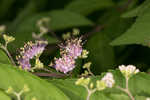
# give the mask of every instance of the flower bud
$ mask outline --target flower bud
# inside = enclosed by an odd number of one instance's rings
[[[35,67],[39,69],[43,68],[44,67],[43,63],[38,59],[40,58],[37,58],[35,63]]]
[[[62,38],[65,40],[69,39],[71,37],[71,33],[70,32],[66,32],[68,33],[62,35]]]
[[[74,27],[72,35],[73,34],[75,36],[79,35],[80,31],[79,29],[75,28]]]
[[[80,57],[81,58],[83,58],[84,59],[88,57],[89,52],[88,51],[84,49],[83,51],[82,49],[82,53]]]
[[[106,87],[106,85],[104,81],[99,80],[97,81],[96,82],[96,86],[97,90],[99,90],[100,91],[105,89]]]
[[[14,92],[12,91],[14,91],[12,87],[10,86],[6,91],[6,93],[10,94]]]
[[[9,36],[5,34],[4,33],[3,37],[5,41],[7,44],[15,40],[15,38],[11,36]]]
[[[23,88],[24,93],[25,92],[29,92],[30,90],[28,86],[28,85],[25,84]]]
[[[84,74],[83,72],[81,76],[86,76],[90,73],[86,70],[85,69]]]
[[[83,67],[84,68],[85,68],[89,69],[91,65],[91,62],[87,62],[89,63],[85,63]]]
[[[113,77],[113,74],[109,72],[107,73],[106,74],[101,80],[105,82],[106,87],[111,88],[112,88],[115,83],[115,81]]]
[[[133,75],[138,73],[139,71],[139,69],[136,69],[136,67],[132,65],[126,65],[128,66],[122,65],[118,67],[120,68],[119,69],[123,75],[127,78],[131,77]]]
[[[36,97],[34,97],[30,100],[37,100]]]
[[[75,84],[77,85],[88,86],[89,82],[90,82],[90,78],[86,78],[86,80],[83,76],[82,78],[78,79]]]
[[[5,25],[1,25],[0,28],[0,33],[4,32],[6,28],[6,26]]]
[[[150,98],[146,98],[146,100],[150,100]]]
[[[93,89],[94,85],[93,83],[90,83],[90,88]]]

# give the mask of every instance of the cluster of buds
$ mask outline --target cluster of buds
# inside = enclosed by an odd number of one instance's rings
[[[47,44],[47,41],[36,41],[35,43],[29,42],[23,46],[25,47],[20,49],[22,50],[21,51],[19,56],[17,56],[17,58],[18,62],[22,69],[25,69],[30,70],[31,67],[30,60],[31,59],[34,57],[39,57],[44,50]],[[39,61],[36,62],[39,63]]]
[[[113,79],[113,74],[109,72],[107,73],[106,74],[101,80],[97,80],[96,84],[96,88],[94,89],[98,90],[102,90],[106,88],[112,88],[114,86],[115,82],[114,77]],[[82,77],[83,78],[78,79],[75,84],[78,85],[80,85],[86,87],[90,86],[91,87],[89,88],[93,88],[93,83],[91,83],[90,82],[90,78],[86,78]],[[88,84],[90,83],[90,85]]]
[[[85,69],[86,69],[82,75],[83,76],[88,76],[89,74],[94,76],[95,75],[91,72],[90,67],[92,63],[90,62],[88,62],[84,64],[83,67]]]
[[[5,41],[6,44],[10,43],[15,40],[15,38],[11,36],[9,36],[5,34],[4,33],[3,37]]]
[[[82,77],[76,81],[75,84],[78,85],[84,86],[88,86],[90,81],[90,78],[86,78]]]
[[[118,67],[120,68],[119,69],[123,75],[127,78],[129,78],[133,75],[138,73],[139,71],[139,69],[136,69],[136,67],[132,65],[126,65],[128,66],[122,65]]]
[[[25,84],[23,87],[23,89],[18,92],[17,92],[10,86],[6,91],[6,93],[15,95],[17,98],[17,100],[21,100],[21,98],[22,94],[30,91],[29,87],[27,87],[29,86]]]
[[[107,73],[106,74],[101,80],[97,80],[96,85],[96,86],[97,87],[93,88],[94,87],[94,83],[90,82],[90,78],[86,78],[82,77],[75,82],[76,85],[80,85],[86,88],[88,93],[87,100],[89,100],[91,94],[95,92],[96,91],[101,91],[105,89],[106,88],[112,88],[114,86],[115,82],[114,77],[113,79],[113,74],[109,72]]]
[[[48,27],[47,29],[48,25],[48,24],[50,20],[50,18],[46,17],[42,18],[41,19],[37,21],[37,28],[38,26],[40,30],[40,34],[35,34],[33,31],[32,36],[32,37],[36,39],[40,39],[42,36],[48,32]]]
[[[66,40],[70,38],[72,37],[70,36],[75,36],[79,35],[80,31],[79,29],[75,28],[74,28],[72,33],[70,32],[64,33],[62,36],[63,39]]]
[[[83,49],[82,46],[82,42],[81,38],[74,38],[76,39],[71,39],[66,41],[65,43],[60,45],[61,51],[61,56],[60,58],[56,58],[55,61],[54,68],[59,71],[65,73],[66,73],[74,69],[75,67],[75,60],[81,56],[82,54]]]
[[[7,45],[7,44],[15,40],[15,38],[11,36],[5,35],[7,34],[2,34],[4,40],[5,42],[6,47]],[[5,31],[6,27],[5,25],[1,25],[0,28],[0,33],[2,33]],[[0,34],[0,35],[1,35],[1,34]]]
[[[97,81],[97,90],[102,90],[106,88],[107,87],[108,88],[112,88],[114,86],[115,82],[114,77],[113,79],[113,74],[109,72],[107,73],[106,74],[102,79]]]

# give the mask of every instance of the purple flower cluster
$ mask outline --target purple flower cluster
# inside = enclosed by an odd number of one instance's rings
[[[42,53],[44,50],[47,44],[47,42],[45,41],[36,41],[35,43],[29,42],[23,46],[25,47],[23,48],[21,48],[20,56],[17,57],[18,62],[21,67],[21,68],[26,69],[30,70],[29,69],[31,68],[30,59],[31,59],[36,56]]]
[[[64,48],[66,51],[68,55],[69,56],[74,57],[72,58],[76,59],[81,55],[82,51],[82,43],[81,45],[82,41],[82,40],[77,38],[73,40],[68,40],[67,43],[66,47],[65,45]]]
[[[81,55],[82,51],[82,42],[81,38],[74,38],[76,39],[71,39],[66,41],[63,45],[59,46],[61,47],[61,58],[56,58],[55,61],[55,66],[54,64],[55,69],[61,72],[66,73],[74,69],[75,67],[75,59],[76,59]]]

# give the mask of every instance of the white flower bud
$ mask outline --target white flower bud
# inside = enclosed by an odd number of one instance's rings
[[[136,67],[132,65],[130,65],[124,66],[126,65],[122,65],[118,67],[120,68],[119,69],[124,76],[128,78],[134,74],[137,74],[139,71],[139,69],[136,69]]]
[[[0,33],[4,32],[6,28],[6,26],[5,25],[1,25],[0,28]]]
[[[115,80],[113,78],[113,74],[109,72],[107,73],[106,74],[102,79],[102,81],[104,81],[106,85],[106,87],[111,88],[112,88],[115,83]]]
[[[146,98],[146,100],[150,100],[150,98]]]

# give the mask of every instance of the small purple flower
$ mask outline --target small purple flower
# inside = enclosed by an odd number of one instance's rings
[[[74,38],[76,39],[72,39],[67,41],[65,46],[61,46],[63,47],[65,52],[66,52],[68,56],[70,56],[75,59],[77,59],[81,54],[83,49],[82,46],[82,42],[81,38]]]
[[[56,70],[61,72],[66,73],[74,69],[75,67],[75,60],[71,57],[67,55],[64,55],[60,58],[56,58],[55,61],[55,65],[54,66]]]
[[[31,67],[31,65],[29,59],[20,59],[22,58],[18,59],[18,63],[19,63],[22,69],[27,69],[28,71]]]
[[[47,42],[45,41],[36,41],[35,43],[29,42],[23,46],[25,47],[23,48],[21,48],[20,56],[17,57],[18,62],[23,69],[30,69],[31,65],[30,63],[30,59],[31,59],[36,56],[42,53],[44,50],[47,44]]]

